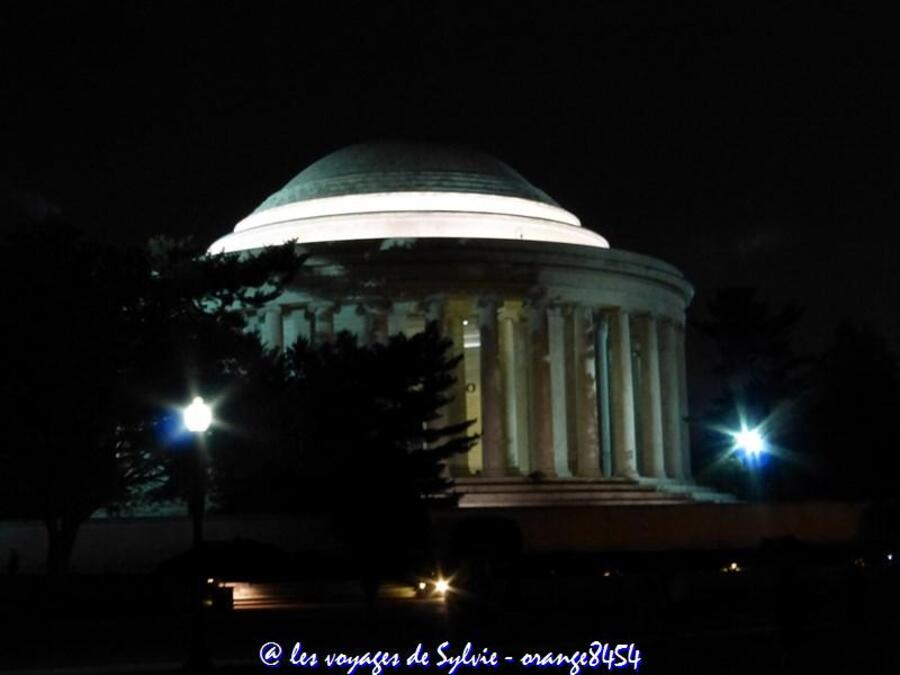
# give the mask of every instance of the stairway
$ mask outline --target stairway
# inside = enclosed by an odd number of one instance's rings
[[[633,480],[622,478],[606,478],[598,479],[566,478],[536,481],[523,477],[511,477],[491,478],[472,477],[455,479],[455,492],[461,495],[459,503],[460,508],[483,508],[573,506],[674,505],[691,503],[696,501],[729,502],[736,501],[734,497],[697,485],[664,481]]]

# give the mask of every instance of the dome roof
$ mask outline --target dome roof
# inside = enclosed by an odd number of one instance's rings
[[[402,141],[381,141],[358,144],[340,149],[316,161],[262,203],[255,212],[293,203],[322,198],[376,193],[419,192],[445,192],[482,194],[520,198],[558,206],[547,194],[532,185],[508,165],[482,152],[468,148]]]
[[[604,248],[610,245],[601,235],[580,226],[580,221],[507,165],[479,151],[431,144],[404,142],[375,142],[345,147],[313,163],[236,225],[233,232],[210,245],[210,252],[249,250],[291,241],[301,244],[378,239],[386,240],[432,238],[457,239],[497,239],[561,243]]]

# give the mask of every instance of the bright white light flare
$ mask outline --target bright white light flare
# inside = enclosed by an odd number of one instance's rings
[[[193,399],[191,404],[184,409],[183,416],[184,426],[190,431],[196,433],[201,433],[206,431],[212,423],[212,409],[209,405],[205,403],[202,397],[198,396]]]
[[[756,458],[765,452],[765,441],[758,429],[748,429],[744,428],[739,432],[733,434],[736,448],[750,458]]]

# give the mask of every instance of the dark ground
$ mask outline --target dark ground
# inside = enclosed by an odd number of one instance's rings
[[[640,673],[900,673],[898,566],[883,550],[818,550],[790,557],[744,552],[698,556],[668,555],[633,557],[550,557],[526,559],[515,574],[482,568],[457,584],[481,590],[479,601],[460,588],[451,602],[412,598],[408,582],[386,585],[372,615],[367,612],[359,586],[351,580],[332,578],[255,585],[256,600],[237,599],[234,610],[209,612],[210,646],[221,672],[268,672],[257,659],[261,644],[276,640],[288,651],[297,640],[321,657],[330,652],[361,653],[368,650],[398,651],[404,659],[420,642],[432,652],[446,639],[456,654],[467,641],[518,658],[525,653],[585,651],[592,641],[636,644],[641,653]],[[184,602],[186,591],[175,582],[155,577],[71,577],[49,603],[44,580],[30,577],[5,577],[1,587],[5,620],[0,643],[0,669],[27,672],[64,668],[66,673],[172,672],[184,658],[191,633]],[[733,559],[742,571],[723,572]],[[569,667],[550,668],[546,672],[569,672]],[[449,672],[432,666],[426,672]],[[355,673],[373,672],[361,666]],[[502,666],[506,672],[523,668]],[[283,670],[301,670],[286,664]]]

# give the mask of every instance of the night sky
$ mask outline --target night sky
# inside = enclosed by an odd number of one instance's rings
[[[775,305],[793,300],[808,307],[801,350],[826,345],[836,319],[849,315],[877,327],[896,344],[900,343],[900,276],[895,267],[898,218],[898,43],[895,22],[848,2],[848,9],[802,3],[725,9],[712,2],[701,9],[639,3],[421,2],[409,3],[256,2],[176,3],[4,3],[0,12],[0,197],[7,204],[60,211],[77,223],[115,239],[136,241],[157,232],[194,233],[203,243],[216,239],[309,163],[340,146],[371,139],[425,139],[475,146],[506,161],[618,247],[654,255],[678,265],[698,288],[696,312],[716,288],[733,284],[758,286]]]

